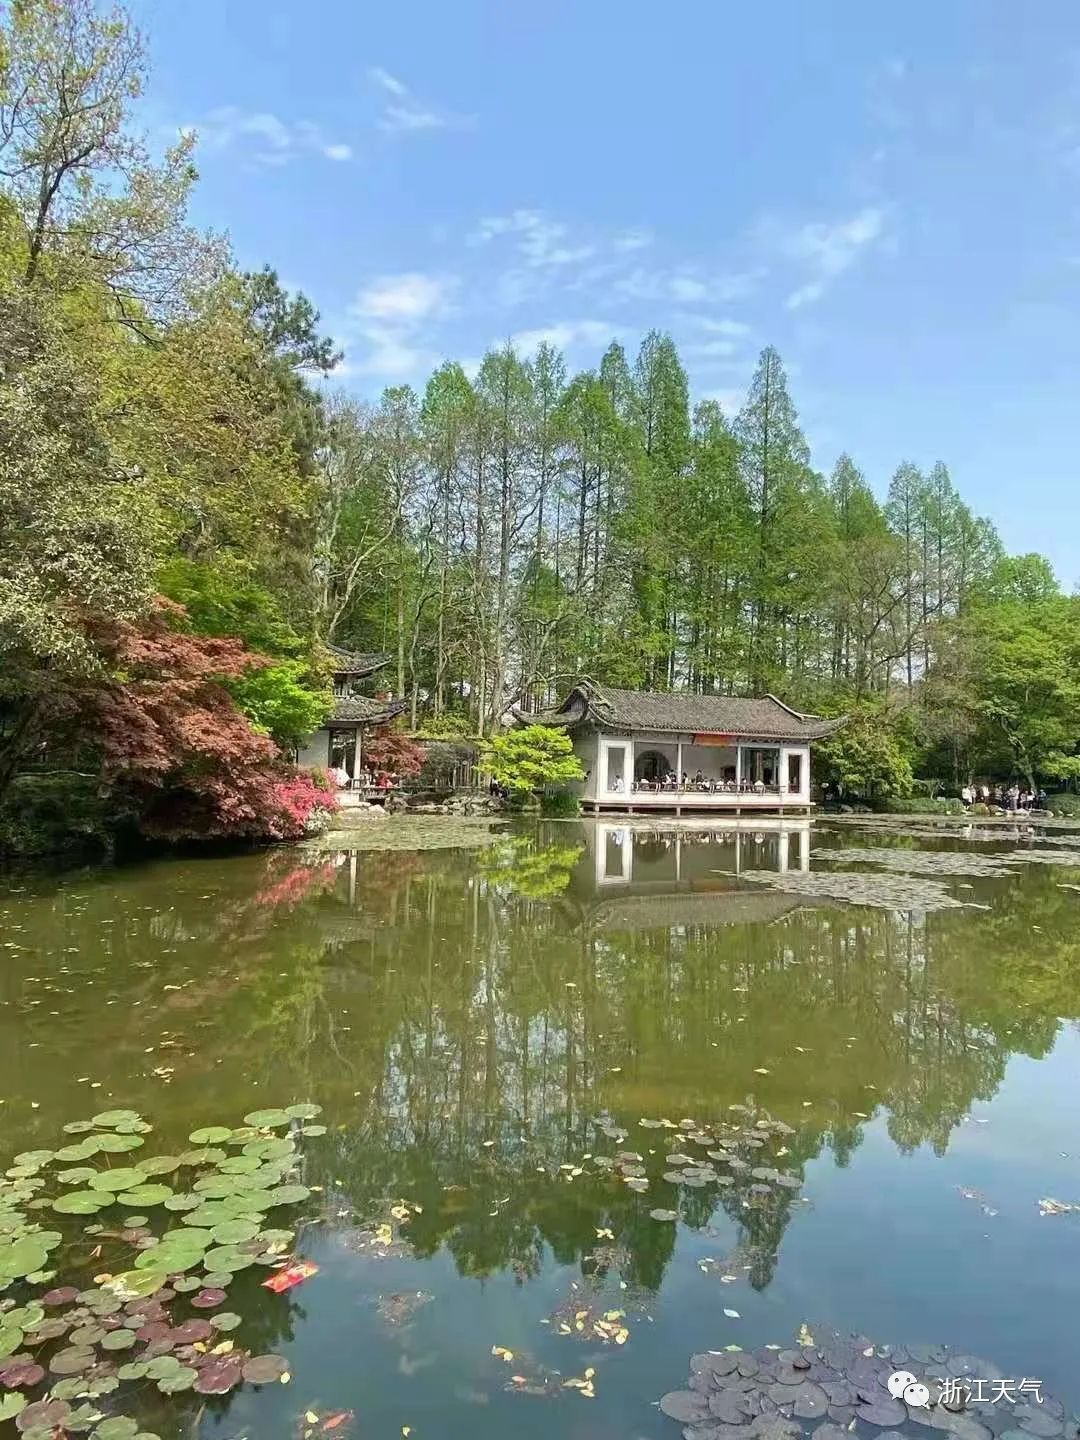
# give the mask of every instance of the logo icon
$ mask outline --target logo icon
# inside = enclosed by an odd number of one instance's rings
[[[918,1380],[916,1376],[907,1371],[897,1371],[890,1376],[887,1383],[890,1394],[895,1398],[901,1398],[914,1408],[928,1406],[930,1395],[928,1388]]]

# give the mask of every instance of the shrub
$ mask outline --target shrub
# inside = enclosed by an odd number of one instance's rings
[[[106,853],[111,848],[112,832],[116,817],[110,813],[96,777],[67,773],[28,773],[15,778],[0,809],[0,854],[35,857],[74,852]]]
[[[879,808],[887,814],[925,814],[956,815],[965,813],[965,808],[959,799],[935,798],[914,796],[906,798],[892,797],[881,801]]]
[[[580,815],[580,802],[577,796],[567,790],[557,790],[544,793],[540,801],[540,811],[543,816],[551,818],[571,818]]]
[[[531,794],[544,792],[547,787],[584,779],[584,774],[569,737],[564,731],[541,725],[533,725],[511,730],[507,734],[494,737],[485,747],[480,766],[482,771],[490,775],[513,797],[520,796],[523,800]]]
[[[1069,792],[1064,792],[1047,797],[1047,807],[1054,815],[1080,819],[1080,795]]]

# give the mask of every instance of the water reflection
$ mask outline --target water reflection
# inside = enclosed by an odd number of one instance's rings
[[[942,1156],[973,1106],[996,1096],[1011,1056],[1046,1057],[1063,1024],[1080,1013],[1080,947],[1076,897],[1048,865],[975,885],[983,909],[904,915],[823,904],[739,887],[746,867],[806,869],[813,861],[809,824],[789,821],[743,829],[560,823],[510,830],[481,851],[277,853],[225,863],[176,862],[56,883],[23,881],[2,900],[7,962],[0,972],[0,1082],[8,1150],[50,1142],[57,1124],[85,1112],[95,1092],[153,1115],[166,1143],[214,1114],[240,1115],[253,1098],[320,1100],[331,1132],[312,1146],[312,1179],[326,1188],[327,1239],[384,1212],[387,1197],[407,1197],[421,1206],[407,1233],[413,1255],[450,1257],[458,1276],[512,1275],[521,1285],[550,1266],[573,1265],[588,1284],[656,1295],[676,1260],[683,1228],[649,1219],[650,1208],[669,1207],[709,1242],[708,1254],[764,1292],[782,1272],[786,1244],[808,1206],[797,1188],[753,1193],[750,1170],[729,1169],[730,1182],[678,1187],[663,1178],[678,1131],[641,1127],[640,1120],[692,1121],[717,1133],[737,1117],[770,1116],[787,1127],[764,1146],[765,1162],[803,1179],[813,1161],[850,1168],[870,1128],[905,1155],[924,1145]],[[641,1195],[583,1157],[625,1149],[639,1153],[649,1188]],[[707,1288],[700,1303],[715,1310],[719,1291]],[[627,1138],[608,1142],[596,1120]]]

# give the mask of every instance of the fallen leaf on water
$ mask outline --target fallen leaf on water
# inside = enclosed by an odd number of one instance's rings
[[[815,1346],[816,1342],[806,1322],[802,1322],[798,1334],[798,1344],[801,1346]]]
[[[509,1363],[513,1360],[514,1356],[513,1351],[504,1347],[494,1345],[491,1350],[492,1355]]]
[[[282,1293],[298,1285],[318,1272],[319,1267],[312,1262],[302,1261],[294,1265],[285,1268],[272,1275],[262,1283],[262,1287],[268,1289],[277,1294]]]
[[[1080,1205],[1058,1201],[1053,1198],[1048,1197],[1038,1200],[1040,1214],[1044,1216],[1070,1213],[1080,1210]]]
[[[724,1314],[729,1318],[741,1318],[738,1311],[730,1308],[724,1308]]]
[[[346,1411],[337,1412],[329,1417],[323,1422],[322,1427],[323,1431],[327,1432],[335,1430],[353,1418],[353,1413],[350,1409]]]
[[[604,1239],[615,1240],[614,1232],[608,1228],[597,1228],[595,1233],[598,1239]]]
[[[765,1067],[755,1067],[755,1073],[759,1074],[766,1075],[770,1073],[769,1069]]]

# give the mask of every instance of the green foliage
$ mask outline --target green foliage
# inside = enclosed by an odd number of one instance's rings
[[[0,806],[0,855],[38,857],[76,851],[100,855],[110,850],[118,817],[105,796],[96,775],[71,772],[55,773],[30,772],[16,777]]]
[[[1061,792],[1049,796],[1047,804],[1048,808],[1054,815],[1080,819],[1080,794]]]
[[[549,818],[573,818],[580,814],[581,807],[579,798],[570,791],[566,790],[547,791],[541,796],[540,805],[540,814]]]
[[[922,796],[890,796],[881,798],[876,803],[878,808],[888,813],[897,814],[922,814],[957,815],[965,813],[965,808],[959,799],[941,797],[933,798]]]
[[[896,717],[882,708],[867,705],[856,709],[841,728],[815,746],[812,753],[819,780],[839,788],[842,795],[855,794],[874,800],[910,796],[913,785],[909,746]]]
[[[429,718],[416,730],[416,738],[423,740],[449,740],[470,738],[474,733],[474,727],[468,716],[462,712],[448,711]]]
[[[268,734],[283,747],[295,745],[325,722],[333,707],[333,695],[329,688],[312,688],[309,668],[303,661],[283,660],[251,672],[231,682],[228,688],[242,711],[258,729]]]
[[[533,725],[512,730],[489,741],[482,752],[480,768],[513,795],[523,799],[532,794],[537,794],[550,787],[585,779],[582,767],[565,732],[542,725]]]
[[[284,616],[280,602],[265,586],[255,582],[245,562],[227,554],[215,558],[213,563],[195,560],[187,556],[171,554],[157,573],[160,592],[183,605],[193,629],[199,633],[214,636],[231,636],[241,639],[249,649],[272,656],[297,657],[304,652],[304,641]]]

